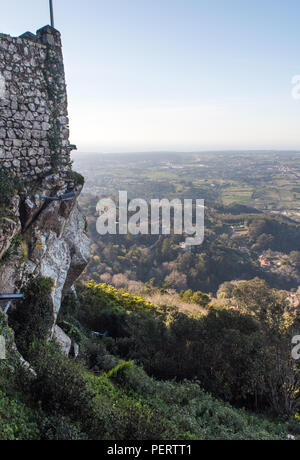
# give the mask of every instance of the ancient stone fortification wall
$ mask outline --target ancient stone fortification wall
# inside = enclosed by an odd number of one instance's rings
[[[60,33],[51,27],[47,26],[38,31],[36,35],[28,33],[16,38],[0,34],[0,166],[14,172],[24,180],[38,179],[52,172],[57,172],[63,176],[70,168],[69,164],[71,147],[69,141],[69,132],[67,108],[67,98]]]

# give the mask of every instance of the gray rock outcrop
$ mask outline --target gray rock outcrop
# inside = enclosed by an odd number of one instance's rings
[[[85,230],[86,226],[85,219],[78,206],[77,199],[83,186],[74,187],[75,194],[74,198],[68,202],[59,201],[43,203],[37,201],[31,196],[22,197],[18,196],[17,200],[20,204],[20,209],[15,208],[15,214],[1,219],[5,224],[0,227],[0,247],[4,250],[10,249],[8,256],[0,267],[0,292],[15,292],[25,286],[32,275],[36,278],[43,276],[53,279],[52,299],[53,303],[53,323],[55,323],[60,307],[63,295],[68,292],[87,264],[90,256],[90,242]],[[67,185],[63,182],[64,186],[58,191],[52,189],[52,193],[60,194],[64,192]],[[17,234],[19,239],[13,248],[10,248],[12,241]],[[45,193],[44,183],[41,184],[40,194]],[[49,184],[49,178],[45,178],[45,184]]]

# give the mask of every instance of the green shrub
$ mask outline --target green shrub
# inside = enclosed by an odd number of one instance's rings
[[[48,416],[42,413],[38,416],[39,434],[39,440],[57,440],[61,441],[78,440],[87,440],[87,435],[81,431],[80,424],[72,422],[68,417],[65,417],[60,414]]]
[[[143,402],[141,398],[136,398],[128,394],[121,388],[114,385],[107,376],[97,377],[89,375],[88,378],[89,385],[95,395],[94,400],[94,407],[100,416],[102,427],[98,432],[99,439],[116,440],[148,440],[175,439],[175,431],[168,421],[158,410]],[[128,366],[121,366],[120,369],[128,369]]]
[[[107,372],[114,368],[118,363],[119,359],[115,356],[109,354],[103,341],[98,341],[98,342],[90,340],[81,345],[80,355],[88,369],[96,375],[98,375],[104,372]]]
[[[71,318],[77,315],[78,315],[80,308],[80,304],[78,299],[74,292],[70,291],[67,295],[64,296],[61,307],[59,313],[59,320]]]
[[[207,307],[210,302],[210,297],[200,291],[193,292],[192,290],[188,290],[186,291],[182,290],[179,295],[179,298],[188,303],[195,304],[199,305],[203,307]]]
[[[53,323],[53,311],[52,302],[50,297],[53,286],[53,280],[44,277],[37,279],[32,279],[28,284],[24,290],[25,299],[19,303],[17,308],[10,316],[10,324],[15,332],[16,343],[19,350],[25,358],[29,358],[31,348],[38,342],[47,340]]]
[[[32,280],[27,287],[24,308],[13,315],[19,343],[28,356],[37,376],[23,380],[23,385],[18,382],[16,362],[0,363],[0,439],[27,439],[36,438],[46,440],[193,440],[286,439],[288,433],[298,435],[300,425],[296,418],[284,423],[237,409],[205,392],[202,386],[220,396],[238,402],[244,401],[263,376],[261,331],[255,318],[232,311],[211,309],[206,316],[189,316],[172,309],[159,309],[135,296],[126,295],[105,285],[79,288],[79,304],[70,296],[60,316],[62,328],[75,340],[79,341],[85,367],[80,359],[69,359],[62,355],[57,345],[48,341],[50,303],[51,279]],[[0,329],[12,343],[13,335],[7,328],[6,317],[3,313],[0,317]],[[100,331],[111,330],[108,338],[93,338],[89,327]],[[163,377],[166,381],[155,379],[148,374]],[[201,381],[193,379],[200,375]]]
[[[107,378],[110,378],[116,380],[116,382],[122,382],[122,381],[127,370],[131,368],[133,366],[133,362],[132,361],[128,362],[124,361],[122,361],[112,369],[106,374]]]
[[[102,423],[101,435],[106,439],[123,440],[131,439],[142,440],[146,439],[167,440],[190,440],[194,439],[203,440],[226,440],[255,439],[261,440],[280,439],[287,439],[287,426],[273,423],[265,418],[250,414],[243,410],[238,410],[223,402],[215,399],[203,391],[198,383],[186,381],[180,384],[175,382],[159,382],[151,378],[141,369],[134,365],[125,365],[121,363],[111,374],[111,379],[104,375],[100,377],[88,376],[88,381],[94,394],[94,405],[101,415]]]
[[[19,401],[10,399],[0,390],[0,440],[33,440],[38,438],[38,431],[36,423],[34,421],[34,414]]]
[[[86,383],[84,376],[84,369],[81,364],[73,360],[70,360],[61,354],[54,344],[38,345],[32,356],[32,364],[37,374],[37,378],[33,381],[31,389],[33,399],[40,404],[42,409],[49,414],[60,414],[69,417],[77,421],[85,420],[92,413],[92,394],[87,390]]]
[[[71,173],[71,177],[75,184],[75,186],[84,186],[85,180],[85,178],[79,173],[75,171],[72,171]]]

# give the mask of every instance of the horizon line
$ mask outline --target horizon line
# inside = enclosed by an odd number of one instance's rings
[[[215,153],[277,153],[300,153],[300,148],[298,149],[237,149],[227,149],[201,150],[186,150],[182,151],[172,150],[156,150],[126,151],[104,152],[91,151],[87,151],[81,150],[73,151],[72,155],[116,155],[137,154],[135,155],[144,154],[183,154],[181,155],[188,154]]]

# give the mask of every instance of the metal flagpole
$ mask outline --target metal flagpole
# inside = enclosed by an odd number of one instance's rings
[[[54,29],[54,20],[53,5],[53,1],[51,0],[49,0],[50,12],[51,25]]]

